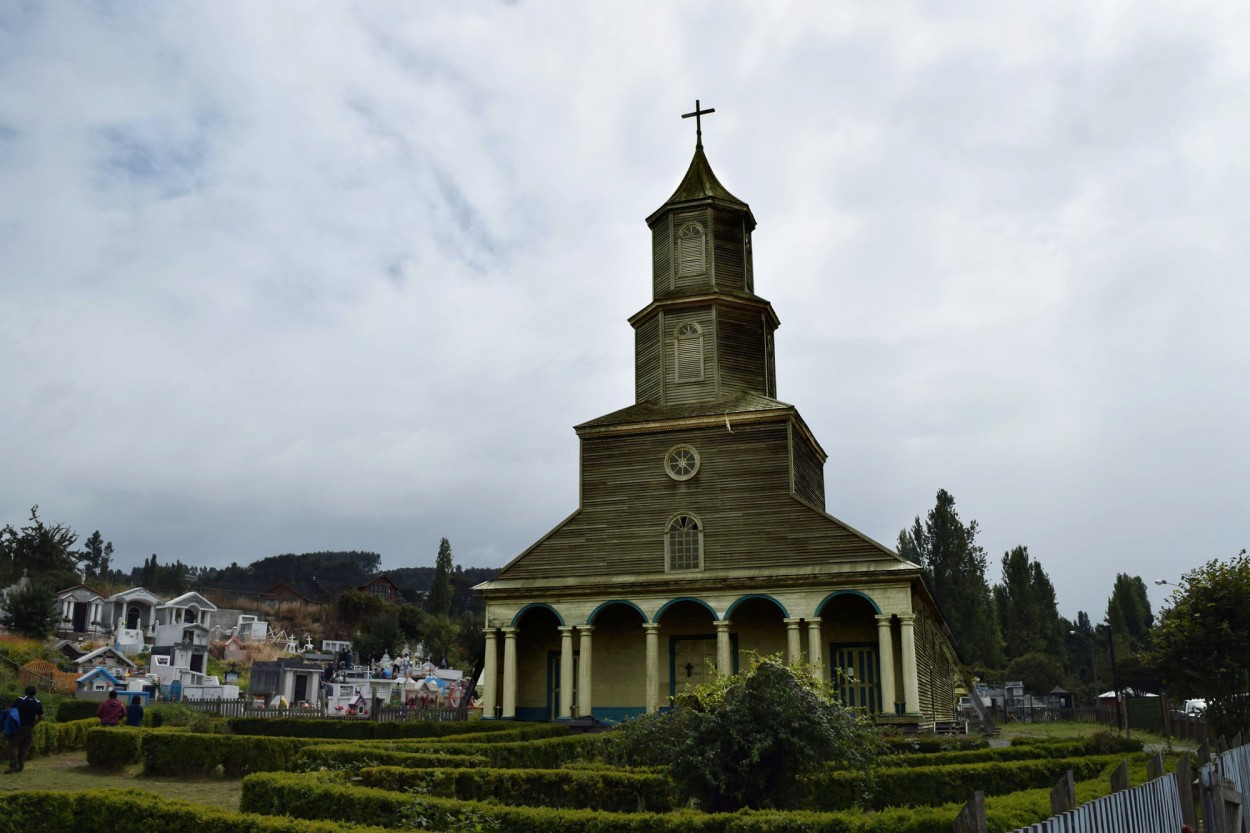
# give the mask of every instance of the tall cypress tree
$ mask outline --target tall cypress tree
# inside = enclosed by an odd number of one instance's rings
[[[921,565],[924,577],[952,631],[962,659],[968,664],[999,667],[1003,661],[1000,629],[990,588],[985,577],[987,562],[983,549],[976,543],[977,525],[975,520],[964,525],[956,512],[954,498],[943,489],[938,491],[935,506],[922,522],[918,515],[911,528],[900,531],[898,549],[900,555]]]
[[[450,541],[445,537],[441,539],[435,567],[435,573],[428,594],[425,607],[428,612],[434,615],[444,616],[449,613],[452,599],[451,575],[453,570],[453,562]]]
[[[1007,659],[1012,660],[1029,653],[1040,652],[1050,655],[1063,663],[1065,652],[1063,642],[1065,632],[1059,617],[1053,585],[1039,561],[1030,560],[1027,547],[1017,546],[1002,556],[1002,583],[994,586],[994,596]]]

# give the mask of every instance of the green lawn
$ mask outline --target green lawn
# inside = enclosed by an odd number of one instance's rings
[[[1000,737],[1007,739],[1018,737],[1057,739],[1074,739],[1091,736],[1101,731],[1107,731],[1107,727],[1101,724],[1085,722],[1059,721],[1043,721],[1033,723],[1011,722],[1000,725]],[[1129,729],[1132,738],[1143,742],[1148,749],[1169,748],[1180,750],[1196,751],[1198,745],[1192,741],[1175,738],[1170,741],[1162,735],[1146,731]]]
[[[133,765],[119,772],[105,773],[88,769],[85,753],[81,751],[28,759],[23,773],[15,774],[0,774],[0,792],[33,789],[60,791],[79,791],[103,788],[133,788],[154,793],[166,798],[180,799],[234,811],[238,811],[241,789],[241,780],[192,780],[146,777],[139,774],[142,765]]]

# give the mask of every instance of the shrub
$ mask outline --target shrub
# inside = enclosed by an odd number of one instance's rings
[[[32,740],[31,755],[48,755],[68,751],[84,750],[88,730],[99,726],[99,721],[95,718],[64,723],[41,721],[35,725]]]
[[[890,734],[883,738],[887,752],[902,754],[928,754],[979,749],[989,748],[988,740],[982,738],[963,735],[950,736],[928,735],[900,735]]]
[[[674,709],[634,719],[623,726],[612,756],[621,762],[665,765],[683,797],[710,811],[732,810],[742,807],[784,807],[796,805],[803,797],[803,777],[830,761],[863,774],[881,751],[874,730],[868,720],[825,696],[821,683],[805,670],[788,667],[774,658],[754,661],[746,674],[716,678],[679,699]]]

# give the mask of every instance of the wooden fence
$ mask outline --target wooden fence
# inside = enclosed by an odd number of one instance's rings
[[[1245,833],[1250,820],[1243,811],[1243,800],[1250,785],[1250,745],[1242,745],[1240,734],[1232,742],[1232,747],[1215,755],[1199,771],[1199,779],[1202,795],[1206,833]],[[1224,739],[1220,737],[1219,746],[1225,747]]]
[[[1191,768],[1189,756],[1182,756],[1175,773],[1164,773],[1161,755],[1155,755],[1147,766],[1152,780],[1135,788],[1129,788],[1127,760],[1111,776],[1112,793],[1077,807],[1075,801],[1075,786],[1071,771],[1066,772],[1051,792],[1052,817],[1038,823],[1017,829],[1014,833],[1179,833],[1183,823],[1193,824],[1193,800],[1189,789]],[[987,826],[983,793],[978,792],[965,806],[954,822],[954,833],[985,833]]]

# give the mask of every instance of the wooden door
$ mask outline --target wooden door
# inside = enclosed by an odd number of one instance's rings
[[[670,694],[676,696],[701,684],[715,674],[716,650],[716,641],[714,637],[696,638],[678,638],[673,641],[672,655]]]
[[[843,705],[850,708],[864,709],[874,714],[880,711],[879,661],[876,645],[836,645],[831,645],[830,655],[832,659],[830,671],[832,685]]]

